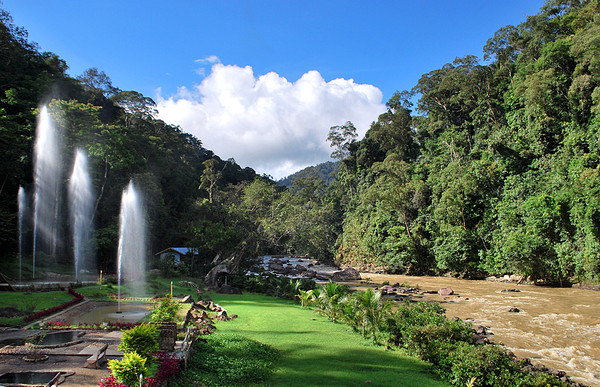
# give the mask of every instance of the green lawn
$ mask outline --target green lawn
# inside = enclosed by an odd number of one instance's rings
[[[48,292],[0,292],[0,307],[10,307],[18,309],[24,314],[20,317],[6,318],[0,318],[0,326],[17,326],[23,323],[24,318],[29,315],[52,307],[60,305],[73,299],[72,295],[65,291],[50,291]]]
[[[278,369],[269,384],[291,386],[353,386],[364,385],[369,380],[373,386],[446,386],[433,373],[433,368],[426,363],[374,345],[349,329],[346,325],[333,323],[309,310],[301,307],[293,302],[255,294],[233,295],[210,294],[213,300],[228,310],[228,314],[238,314],[239,318],[226,322],[219,323],[217,333],[236,333],[272,346],[280,351],[282,357],[277,364]]]

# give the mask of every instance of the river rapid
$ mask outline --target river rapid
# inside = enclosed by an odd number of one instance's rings
[[[496,343],[501,343],[519,357],[529,358],[534,363],[540,363],[548,367],[564,371],[576,381],[591,386],[600,386],[600,292],[576,288],[552,288],[499,282],[466,280],[444,277],[423,277],[366,273],[361,273],[362,281],[349,282],[351,289],[364,290],[368,286],[378,286],[387,281],[391,284],[398,283],[418,287],[423,291],[436,291],[444,287],[451,287],[455,293],[449,297],[436,294],[415,295],[414,300],[441,302],[448,318],[456,317],[473,322],[474,329],[480,325],[488,327],[493,334],[487,338]],[[508,312],[513,307],[519,308],[519,313]],[[506,289],[519,290],[507,292]]]

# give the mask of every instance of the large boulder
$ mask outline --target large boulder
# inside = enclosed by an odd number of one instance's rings
[[[360,274],[357,269],[351,268],[347,268],[343,270],[333,273],[331,280],[335,282],[342,282],[346,281],[359,280],[361,279]]]
[[[268,267],[271,272],[278,273],[283,273],[284,271],[284,267],[282,263],[276,262],[271,262]]]

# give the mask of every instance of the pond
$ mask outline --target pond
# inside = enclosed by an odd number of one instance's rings
[[[119,322],[124,323],[133,323],[141,321],[145,317],[150,314],[153,308],[154,304],[126,303],[121,303],[121,313],[118,313],[116,303],[112,303],[111,305],[105,305],[99,306],[81,314],[72,316],[65,320],[65,322],[75,325],[85,323]]]
[[[53,381],[60,377],[60,372],[16,372],[14,373],[6,373],[0,376],[0,383],[4,386],[21,386],[25,385],[30,386],[45,386],[49,384]]]

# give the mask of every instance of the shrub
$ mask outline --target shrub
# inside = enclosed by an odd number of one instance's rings
[[[108,368],[111,369],[113,375],[118,383],[124,384],[128,386],[135,386],[139,385],[139,378],[140,374],[145,375],[147,374],[148,370],[146,366],[146,359],[135,352],[126,352],[121,360],[108,360]]]
[[[154,309],[151,315],[151,320],[154,322],[175,322],[176,320],[178,310],[180,306],[178,302],[173,300],[173,298],[168,295],[160,301],[159,306]]]
[[[434,341],[449,342],[456,342],[460,341],[471,342],[474,333],[470,324],[459,320],[450,320],[444,315],[445,309],[438,303],[430,303],[420,302],[413,304],[406,302],[399,306],[397,311],[382,323],[382,331],[386,333],[389,344],[403,347],[408,350],[411,354],[428,359],[435,356],[431,356],[426,353],[432,351],[432,355],[436,354],[435,348],[428,348],[428,346],[437,345]]]
[[[149,324],[141,324],[127,330],[123,331],[121,342],[118,348],[125,352],[134,352],[147,359],[151,357],[152,353],[159,349],[158,342],[159,333],[155,325]]]
[[[194,380],[198,385],[211,386],[264,385],[274,371],[275,362],[278,357],[278,352],[272,347],[238,335],[226,334],[206,336],[206,343],[199,340],[195,342],[193,355],[188,364],[187,370],[180,372],[176,377],[169,380],[169,386],[179,387],[190,386],[190,380]]]

